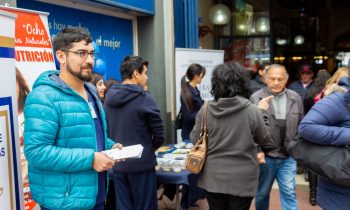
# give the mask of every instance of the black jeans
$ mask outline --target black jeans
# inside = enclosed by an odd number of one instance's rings
[[[210,210],[249,210],[253,197],[241,197],[227,194],[207,192],[207,198]]]

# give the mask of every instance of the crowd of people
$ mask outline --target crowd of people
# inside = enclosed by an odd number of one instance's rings
[[[103,81],[103,75],[93,72],[95,53],[90,33],[82,28],[64,28],[53,40],[54,51],[61,70],[47,71],[40,75],[34,84],[31,92],[25,89],[25,103],[19,100],[19,111],[24,113],[24,154],[28,162],[23,163],[28,169],[28,176],[32,198],[40,205],[41,209],[91,209],[158,210],[156,172],[155,167],[157,163],[155,152],[165,142],[164,126],[156,100],[148,90],[148,62],[138,56],[125,56],[120,67],[121,82],[113,80]],[[297,163],[287,152],[286,146],[298,133],[308,141],[325,145],[348,145],[350,137],[349,123],[350,119],[349,101],[350,97],[348,90],[350,84],[349,67],[339,68],[332,77],[327,70],[314,71],[311,65],[301,65],[298,70],[298,80],[293,82],[288,86],[289,76],[285,65],[266,63],[260,66],[255,77],[251,79],[245,68],[237,63],[224,63],[215,67],[211,76],[211,93],[214,99],[208,102],[207,113],[202,108],[204,103],[198,87],[206,73],[205,67],[196,63],[192,63],[181,80],[180,110],[183,117],[181,137],[183,142],[195,144],[201,133],[201,115],[207,114],[208,144],[206,162],[197,182],[198,187],[204,189],[210,210],[249,210],[254,197],[256,210],[268,210],[270,206],[270,195],[273,183],[278,182],[282,210],[298,210],[296,187]],[[318,204],[325,210],[343,210],[350,205],[350,187],[337,185],[318,176],[306,168],[310,186],[310,205]],[[141,158],[115,160],[101,151],[111,149],[117,149],[141,143],[144,148]],[[18,95],[22,93],[18,82]]]

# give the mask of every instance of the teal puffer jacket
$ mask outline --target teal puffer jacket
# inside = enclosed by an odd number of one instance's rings
[[[92,168],[94,153],[97,149],[96,135],[94,123],[88,104],[79,94],[72,89],[58,77],[60,71],[49,71],[41,74],[34,84],[32,92],[28,95],[24,110],[25,121],[24,142],[24,147],[25,155],[28,161],[29,182],[32,196],[35,201],[46,208],[53,209],[91,209],[94,207],[98,190],[98,173]],[[105,116],[101,103],[99,101],[98,106],[103,125],[105,140],[105,148],[109,150],[115,142],[107,138]],[[86,89],[96,98],[95,90],[85,83]]]

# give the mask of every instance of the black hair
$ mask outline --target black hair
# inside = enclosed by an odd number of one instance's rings
[[[309,94],[313,94],[311,95],[315,96],[323,90],[326,84],[327,80],[331,77],[328,71],[324,69],[321,69],[317,74],[314,80],[313,84],[309,90]]]
[[[131,79],[135,69],[136,70],[141,74],[143,69],[143,66],[148,66],[148,61],[145,60],[138,56],[126,56],[123,60],[123,61],[120,68],[120,73],[123,81],[127,79]]]
[[[86,41],[86,45],[92,42],[93,41],[91,36],[90,35],[89,31],[81,27],[67,27],[60,31],[53,40],[53,48],[55,53],[59,50],[69,50],[72,46],[73,43],[82,41],[82,40]]]
[[[243,97],[248,98],[250,94],[249,85],[249,76],[246,70],[239,64],[235,62],[227,63],[221,64],[215,67],[213,71],[211,80],[212,86],[211,93],[214,97],[215,100],[218,100],[220,98],[230,98],[238,95]]]
[[[317,74],[312,85],[306,94],[304,101],[304,104],[305,112],[309,111],[314,104],[314,99],[318,94],[322,92],[322,91],[325,87],[327,82],[331,77],[327,70],[321,69]]]
[[[181,80],[181,97],[185,104],[188,110],[192,112],[193,111],[195,110],[195,106],[194,102],[188,82],[187,83],[186,78],[190,81],[192,81],[196,75],[200,75],[203,74],[202,77],[204,77],[206,70],[204,67],[199,64],[193,63],[188,68],[186,72],[186,75],[183,76]]]
[[[263,62],[261,62],[263,63],[259,65],[258,72],[260,70],[264,70],[266,66],[270,66],[271,64],[271,62],[267,61]]]
[[[94,85],[95,87],[97,83],[97,82],[103,79],[103,76],[97,73],[93,73],[91,78],[90,83]]]

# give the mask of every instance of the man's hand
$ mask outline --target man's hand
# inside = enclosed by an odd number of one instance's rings
[[[117,143],[113,145],[112,148],[113,149],[122,149],[123,145],[119,143]]]
[[[110,169],[114,166],[115,162],[115,161],[103,153],[99,152],[95,152],[94,155],[93,166],[92,166],[97,172],[101,172],[106,171]]]
[[[258,108],[259,108],[266,111],[269,107],[269,103],[272,99],[274,96],[271,95],[271,96],[266,97],[260,100],[258,104]]]
[[[123,145],[119,143],[117,143],[113,145],[112,148],[113,149],[122,149],[123,147]],[[125,161],[125,159],[118,159],[120,160],[115,160],[115,163],[123,161]]]
[[[265,158],[265,156],[263,152],[260,152],[258,153],[257,154],[258,163],[260,164],[265,164],[266,163]]]

